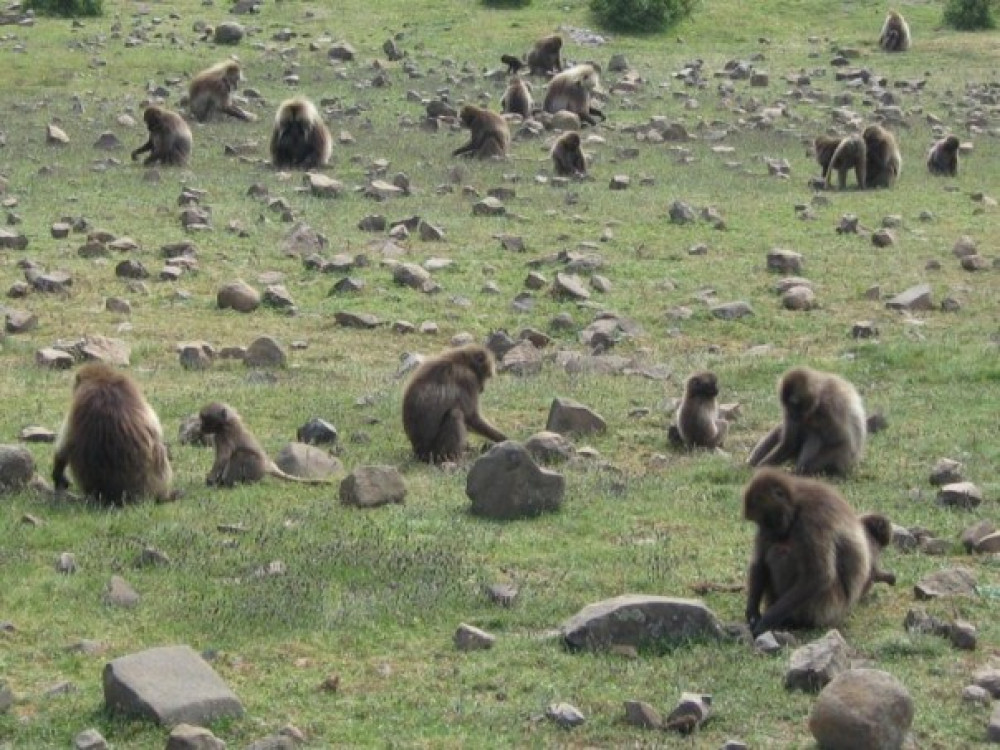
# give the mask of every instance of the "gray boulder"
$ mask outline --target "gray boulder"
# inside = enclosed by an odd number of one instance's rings
[[[173,728],[168,738],[165,750],[225,750],[227,744],[219,739],[209,730],[203,727],[182,723]]]
[[[561,625],[564,641],[571,649],[606,650],[612,647],[625,645],[634,647],[671,645],[693,639],[720,639],[723,635],[723,628],[714,614],[699,600],[649,595],[627,594],[588,605]]]
[[[104,697],[107,708],[116,713],[150,719],[164,726],[171,726],[181,723],[201,725],[222,718],[243,716],[243,708],[239,700],[206,661],[187,645],[174,645],[155,648],[118,658],[106,664],[103,674]]]
[[[403,504],[407,491],[403,478],[395,467],[372,465],[358,467],[340,483],[339,494],[341,504],[366,508],[376,507],[388,504]]]
[[[275,464],[287,474],[298,477],[317,479],[327,478],[341,472],[343,468],[342,464],[338,459],[321,449],[302,443],[293,442],[285,445],[275,458]]]
[[[502,520],[508,520],[536,516],[544,512],[558,510],[561,506],[565,491],[565,478],[559,473],[538,467],[524,446],[512,441],[506,441],[495,445],[472,466],[467,477],[466,495],[472,500],[470,511],[473,515]]]
[[[552,401],[545,430],[562,434],[570,434],[585,435],[605,431],[607,424],[603,417],[582,404],[570,399],[557,398]]]
[[[784,681],[786,689],[791,690],[797,689],[807,692],[815,692],[820,690],[832,681],[837,675],[849,669],[850,661],[848,645],[837,629],[833,629],[821,638],[797,649],[791,654],[789,667],[786,673]]]
[[[857,750],[862,747],[880,750],[895,750],[902,747],[914,717],[914,704],[906,688],[891,674],[876,669],[853,669],[839,675],[822,690],[809,717],[809,728],[822,750]]]
[[[15,445],[0,445],[0,492],[19,490],[29,483],[35,472],[35,463],[32,454],[25,448]]]

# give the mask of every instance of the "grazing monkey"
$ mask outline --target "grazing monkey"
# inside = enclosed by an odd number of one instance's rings
[[[486,381],[495,373],[492,353],[483,346],[471,344],[448,350],[425,362],[414,372],[404,391],[402,414],[404,430],[418,459],[430,463],[457,460],[467,446],[467,429],[475,432],[494,442],[502,442],[508,438],[481,415],[479,408],[479,396],[484,390]]]
[[[856,134],[842,139],[832,154],[825,176],[826,187],[831,187],[834,170],[838,173],[838,186],[841,190],[847,187],[847,175],[850,169],[854,168],[858,189],[864,189],[866,185],[867,155],[867,150],[864,138]]]
[[[562,70],[564,66],[561,56],[563,41],[560,35],[556,34],[543,37],[534,43],[534,47],[528,53],[526,58],[530,75],[542,75],[547,76]]]
[[[858,518],[865,529],[871,560],[871,574],[869,583],[866,590],[876,583],[881,582],[894,586],[896,582],[896,576],[891,572],[881,569],[879,561],[882,550],[891,544],[893,536],[891,520],[880,514],[864,514]]]
[[[526,65],[523,61],[517,57],[509,54],[501,55],[501,62],[507,66],[507,75],[515,75]]]
[[[578,132],[566,132],[555,141],[550,153],[556,174],[562,176],[584,176],[587,170],[586,159],[581,147],[581,140]]]
[[[216,64],[202,71],[193,77],[189,86],[188,106],[191,113],[199,122],[206,122],[217,111],[245,121],[255,121],[256,116],[237,107],[232,101],[232,95],[237,89],[242,77],[240,64],[233,60],[227,60]]]
[[[910,29],[902,15],[894,10],[890,10],[886,17],[879,38],[879,46],[886,52],[903,52],[909,49],[911,41]]]
[[[501,101],[501,106],[503,114],[519,114],[525,119],[531,119],[533,112],[534,105],[530,83],[515,75],[511,79]]]
[[[471,104],[465,104],[460,111],[461,124],[472,132],[469,141],[452,152],[453,156],[463,155],[482,159],[505,156],[510,143],[510,132],[506,120],[499,114]]]
[[[329,484],[331,480],[298,477],[285,473],[270,459],[254,436],[245,426],[236,410],[226,404],[214,402],[202,408],[199,413],[202,434],[214,436],[215,460],[206,478],[206,484],[210,486],[231,487],[239,483],[251,483],[259,481],[267,474],[287,481],[312,484]]]
[[[862,455],[867,434],[866,417],[862,400],[852,384],[840,376],[803,367],[797,367],[786,372],[779,381],[778,393],[784,414],[782,423],[773,429],[753,449],[748,461],[751,466],[778,465],[790,460],[794,461],[796,474],[829,474],[845,476],[856,466]]]
[[[878,124],[873,124],[865,128],[863,135],[867,151],[866,184],[868,188],[885,187],[892,187],[901,172],[902,160],[898,145],[893,134]]]
[[[332,137],[320,114],[312,102],[304,97],[299,96],[285,100],[278,108],[270,142],[270,150],[273,167],[280,168],[311,169],[326,165],[332,153]]]
[[[172,473],[159,419],[142,394],[137,384],[127,375],[106,364],[96,362],[83,365],[76,373],[71,405],[57,440],[52,473],[54,487],[61,492],[70,486],[65,473],[68,465],[75,482],[82,492],[104,504],[120,506],[151,495],[161,502],[174,499],[170,491]]]
[[[766,468],[757,471],[746,486],[743,495],[743,516],[758,526],[748,571],[746,617],[754,636],[774,629],[834,627],[840,624],[870,585],[873,568],[867,531],[852,508],[834,487],[819,481],[791,476],[781,470]]]
[[[718,417],[717,397],[719,392],[716,374],[709,371],[695,372],[686,380],[684,396],[677,413],[676,430],[682,444],[687,448],[700,447],[713,449],[722,446],[728,430],[728,422]]]
[[[594,92],[599,91],[600,81],[596,68],[590,64],[580,64],[559,73],[550,80],[544,101],[543,110],[553,114],[562,110],[567,110],[577,114],[582,122],[596,126],[595,116],[600,117],[602,121],[606,119],[604,113],[592,105],[591,96]]]
[[[814,148],[817,160],[821,168],[821,173],[825,179],[829,166],[835,152],[843,139],[840,137],[827,135],[823,134],[818,136],[814,139]]]
[[[955,177],[958,173],[960,140],[952,135],[937,141],[928,152],[927,167],[931,174]]]
[[[149,133],[148,141],[132,152],[131,157],[134,162],[141,153],[150,152],[144,162],[146,166],[158,163],[168,166],[184,166],[188,161],[192,146],[192,136],[189,126],[179,114],[158,106],[152,105],[145,109],[143,117]]]

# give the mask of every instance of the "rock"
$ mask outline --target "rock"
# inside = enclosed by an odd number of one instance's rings
[[[553,130],[564,131],[564,132],[581,130],[582,125],[579,117],[576,113],[566,110],[559,110],[551,115],[549,122],[549,127]]]
[[[0,715],[5,714],[13,705],[15,701],[15,698],[12,691],[5,680],[0,679]]]
[[[1000,669],[992,667],[987,667],[976,671],[973,675],[973,684],[987,690],[994,699],[1000,699]]]
[[[82,731],[75,736],[73,743],[74,750],[105,750],[109,747],[107,742],[98,730],[91,728]]]
[[[929,482],[935,486],[940,486],[962,482],[963,479],[961,471],[963,467],[960,462],[946,458],[940,458],[930,472]]]
[[[662,728],[663,721],[661,716],[657,710],[647,703],[640,701],[635,701],[629,700],[624,702],[625,714],[625,722],[630,725],[645,729],[658,729]]]
[[[130,348],[126,342],[120,339],[115,339],[97,335],[87,335],[79,345],[78,349],[82,358],[86,361],[98,361],[120,367],[127,367],[130,363]]]
[[[696,221],[697,215],[694,209],[688,204],[682,201],[674,201],[669,208],[669,212],[670,222],[676,224],[688,224]]]
[[[214,671],[194,650],[185,645],[159,647],[115,659],[105,666],[103,674],[104,697],[107,708],[116,713],[150,719],[164,726],[171,726],[181,723],[201,725],[223,718],[243,716],[243,708],[239,700]]]
[[[320,418],[314,417],[297,430],[297,438],[299,442],[314,445],[327,444],[332,445],[336,443],[338,438],[338,433],[336,428],[330,423]]]
[[[172,729],[168,738],[165,750],[225,750],[226,743],[219,739],[209,730],[203,727],[182,723],[177,725]]]
[[[590,298],[590,293],[586,288],[580,277],[575,274],[561,273],[557,273],[552,288],[552,295],[559,297],[566,297],[577,300],[586,300]]]
[[[683,692],[676,708],[667,717],[664,728],[677,729],[683,734],[689,734],[701,727],[710,716],[711,696],[688,692]]]
[[[961,697],[963,702],[981,706],[989,706],[992,701],[989,691],[977,685],[967,685],[962,689]]]
[[[498,199],[493,197],[486,197],[473,205],[473,216],[502,216],[506,214],[506,209],[502,202]]]
[[[277,309],[288,310],[294,310],[295,304],[293,299],[285,286],[281,284],[271,284],[266,287],[262,297],[262,301],[266,306]]]
[[[381,324],[380,319],[374,315],[369,313],[354,313],[345,311],[341,311],[334,314],[334,318],[337,324],[344,327],[366,329],[372,329]]]
[[[96,149],[108,151],[122,149],[122,144],[118,137],[113,133],[109,131],[105,131],[100,134],[92,146]]]
[[[959,650],[975,650],[977,646],[977,628],[970,622],[963,620],[957,620],[949,625],[947,635],[952,645]]]
[[[982,520],[962,531],[960,538],[962,544],[968,552],[975,551],[978,544],[984,539],[992,535],[996,532],[996,528],[992,521],[986,520]]]
[[[495,636],[480,629],[462,622],[459,626],[454,635],[454,641],[456,648],[460,651],[488,650],[493,646],[496,640]]]
[[[337,198],[343,193],[345,188],[344,184],[337,180],[320,173],[310,172],[303,177],[303,181],[308,187],[312,196],[320,198]]]
[[[356,52],[352,45],[344,41],[333,43],[328,52],[330,59],[347,62],[352,60],[356,57]]]
[[[328,478],[343,471],[343,466],[339,460],[322,449],[303,443],[293,442],[285,445],[274,459],[276,465],[287,474],[298,477],[318,479]]]
[[[490,585],[487,589],[487,595],[492,602],[504,607],[512,607],[519,593],[519,589],[515,585],[500,583]]]
[[[216,25],[214,32],[214,40],[216,44],[229,45],[234,45],[239,43],[243,38],[245,33],[242,25],[236,22],[225,21]]]
[[[540,373],[542,368],[542,352],[528,340],[524,340],[509,348],[502,357],[497,368],[499,372],[512,374],[523,377]]]
[[[524,447],[512,441],[506,441],[495,445],[475,462],[467,475],[466,492],[471,501],[470,511],[473,515],[502,520],[508,520],[536,516],[544,512],[555,511],[561,507],[565,491],[565,479],[561,474],[538,467]]]
[[[859,321],[854,323],[851,330],[851,337],[855,339],[870,339],[879,337],[879,331],[875,324],[871,321]]]
[[[885,228],[881,228],[872,233],[871,237],[871,241],[874,246],[878,248],[883,248],[891,246],[895,244],[896,240],[894,233],[889,229]]]
[[[67,575],[75,573],[78,569],[75,557],[71,552],[62,552],[57,558],[55,566],[56,571],[62,574]]]
[[[913,701],[905,687],[889,673],[873,669],[853,669],[839,675],[822,690],[810,714],[809,728],[820,747],[826,750],[857,750],[864,748],[883,750],[898,750],[902,748],[914,716]]]
[[[377,507],[388,504],[403,504],[407,491],[403,478],[395,467],[389,466],[372,465],[358,467],[340,483],[339,496],[341,504],[366,508]]]
[[[283,348],[276,340],[269,336],[261,336],[253,341],[247,348],[243,358],[247,367],[255,368],[284,367],[287,361],[287,356]]]
[[[784,273],[798,274],[802,272],[803,257],[800,253],[779,248],[777,248],[768,252],[766,258],[766,265],[768,270]]]
[[[584,405],[570,399],[555,398],[552,402],[546,424],[545,430],[565,435],[569,434],[584,435],[605,432],[607,425],[605,419]]]
[[[128,609],[133,608],[139,604],[140,600],[140,596],[125,579],[117,575],[113,575],[110,580],[105,590],[104,599],[105,603],[109,605]]]
[[[630,176],[623,174],[613,175],[609,183],[609,189],[613,191],[620,191],[628,189],[630,185]]]
[[[994,709],[991,715],[987,728],[987,741],[990,743],[1000,743],[1000,703]]]
[[[48,124],[46,128],[46,142],[51,145],[57,145],[59,146],[67,144],[71,141],[68,136],[61,128],[53,124]]]
[[[953,507],[968,510],[978,507],[983,501],[982,491],[974,484],[970,482],[960,482],[942,486],[937,496],[937,503],[945,507]]]
[[[832,629],[820,639],[799,648],[792,652],[788,669],[785,675],[784,684],[786,689],[813,692],[819,691],[838,675],[850,668],[850,660],[847,643],[836,629]]]
[[[582,712],[574,706],[568,703],[561,702],[549,705],[546,711],[546,716],[555,723],[564,728],[571,728],[582,725],[586,719]]]
[[[921,284],[910,288],[894,297],[886,302],[886,307],[890,309],[901,310],[932,310],[933,306],[931,289],[929,284]]]
[[[623,53],[616,53],[611,56],[608,65],[609,72],[626,72],[629,68],[629,64],[626,57]]]
[[[51,348],[44,348],[36,351],[35,360],[37,365],[51,369],[57,369],[61,370],[71,368],[75,364],[75,360],[73,356],[67,352]]]
[[[404,286],[420,291],[427,292],[437,291],[440,287],[433,281],[429,272],[419,265],[411,263],[400,263],[393,268],[393,280],[397,285]]]
[[[206,370],[210,368],[213,362],[212,352],[206,350],[204,346],[197,344],[186,344],[181,347],[179,355],[179,361],[182,368],[189,370]]]
[[[1000,532],[994,532],[983,537],[976,542],[973,551],[979,553],[991,554],[1000,552]]]
[[[261,304],[261,295],[257,290],[242,281],[238,280],[224,285],[217,290],[217,305],[219,309],[233,309],[239,312],[246,313],[254,311]]]
[[[29,332],[36,329],[38,325],[38,317],[34,314],[26,311],[9,309],[6,312],[5,328],[8,333],[15,335]]]
[[[533,459],[542,463],[551,463],[569,460],[575,453],[575,448],[571,441],[559,433],[547,431],[543,431],[533,435],[525,442],[524,446]]]
[[[5,229],[0,229],[0,249],[9,250],[7,249],[18,250],[22,250],[26,248],[29,242],[28,238],[24,234],[12,232]]]
[[[976,581],[975,574],[967,568],[959,566],[938,571],[923,578],[914,588],[914,595],[919,600],[928,600],[943,597],[962,596],[976,596]]]
[[[723,628],[713,613],[699,600],[649,595],[627,594],[588,605],[561,625],[561,631],[565,642],[570,648],[605,651],[615,646],[650,647],[659,648],[679,644],[689,640],[717,640],[723,637]]]
[[[23,427],[19,434],[19,441],[30,443],[54,443],[58,434],[45,427],[34,425]]]
[[[714,317],[724,320],[735,320],[747,316],[751,316],[754,314],[752,308],[748,302],[744,301],[734,301],[711,306],[710,311]]]
[[[784,308],[793,311],[806,311],[814,309],[817,306],[815,294],[811,288],[804,286],[796,286],[787,290],[782,296],[781,301]]]
[[[26,448],[15,445],[0,445],[0,492],[8,492],[23,489],[31,480],[35,473],[35,462],[33,456]]]

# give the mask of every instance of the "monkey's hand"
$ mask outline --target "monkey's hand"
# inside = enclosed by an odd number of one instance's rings
[[[746,620],[754,634],[754,636],[758,635],[757,628],[761,621],[761,616],[758,608],[748,608],[745,613]]]

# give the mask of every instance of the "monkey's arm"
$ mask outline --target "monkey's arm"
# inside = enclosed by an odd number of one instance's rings
[[[134,162],[138,157],[139,155],[148,151],[152,151],[153,147],[153,139],[150,137],[145,144],[134,150],[131,155],[131,158]]]
[[[477,412],[474,412],[470,415],[466,416],[465,422],[468,429],[494,442],[503,442],[508,438],[488,422]]]
[[[457,156],[477,152],[482,146],[485,141],[485,133],[473,133],[468,142],[452,152],[452,156]]]
[[[52,479],[55,489],[60,490],[66,490],[69,486],[69,482],[65,475],[65,471],[68,461],[68,452],[65,446],[61,446],[54,456],[52,475]]]
[[[755,552],[755,557],[749,568],[747,586],[747,600],[745,612],[746,621],[754,631],[760,619],[760,605],[768,579],[768,572],[766,564],[759,552]]]
[[[768,455],[779,442],[781,435],[782,425],[779,424],[760,440],[751,453],[748,459],[748,464],[752,466],[756,466],[760,465],[764,457]]]
[[[249,122],[253,122],[257,120],[257,116],[241,109],[230,103],[226,104],[223,104],[220,108],[223,112],[238,119]]]
[[[765,455],[759,459],[759,465],[779,465],[799,455],[802,439],[802,428],[797,424],[789,424],[790,420],[786,418],[782,425],[776,428],[779,434],[777,444]]]
[[[786,564],[797,564],[796,582],[766,609],[752,630],[754,636],[778,628],[798,625],[802,611],[811,600],[817,599],[826,600],[832,597],[844,598],[844,590],[839,587],[835,571],[828,570],[823,567],[830,558],[828,547],[834,543],[833,539],[814,538],[823,531],[800,529],[791,533],[808,538],[813,535],[812,543],[807,550],[801,542],[792,542],[792,547],[786,554],[790,557]]]
[[[803,443],[796,459],[795,473],[804,475],[828,472],[841,475],[847,473],[847,467],[842,459],[848,447],[841,443],[829,444],[824,442],[820,436],[815,434],[810,434]]]
[[[223,486],[223,480],[232,455],[232,447],[224,444],[220,445],[219,434],[216,437],[216,456],[212,467],[206,477],[206,485],[211,486]]]

